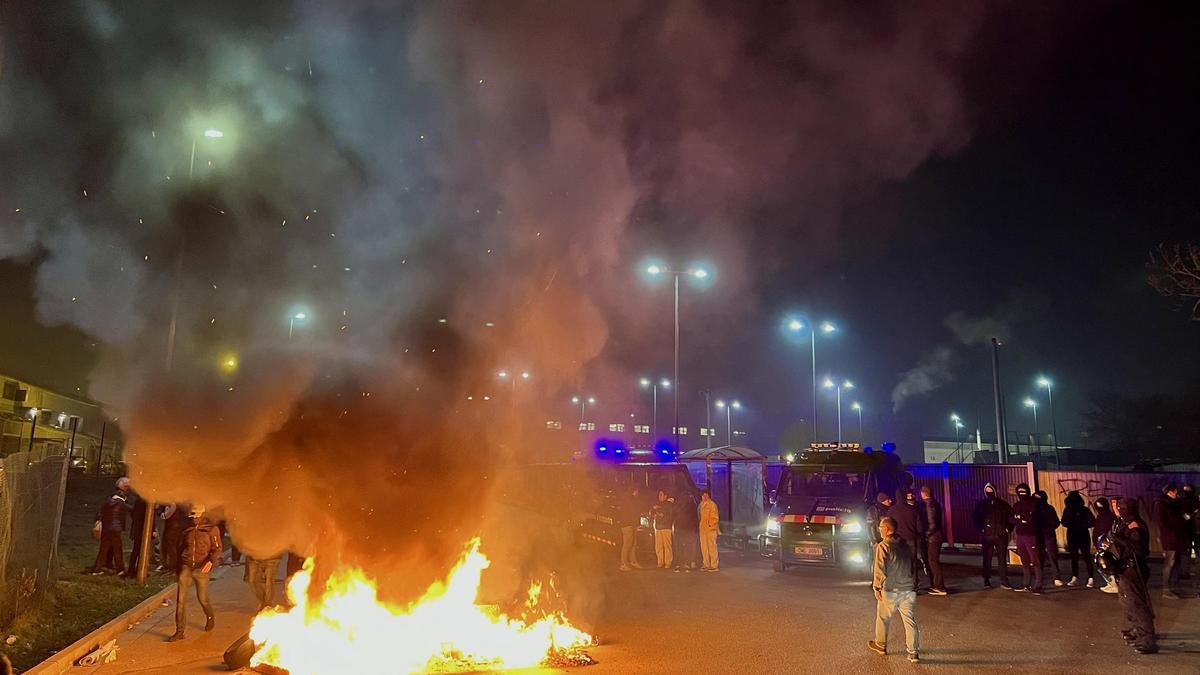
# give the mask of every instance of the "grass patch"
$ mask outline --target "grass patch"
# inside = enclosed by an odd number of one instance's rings
[[[3,647],[19,672],[28,669],[134,606],[172,582],[172,576],[150,574],[145,585],[112,576],[90,576],[84,572],[93,564],[99,545],[90,535],[99,503],[115,489],[111,478],[93,479],[72,475],[68,480],[59,544],[59,566],[58,579],[41,608],[18,616],[3,632],[3,636],[16,635],[15,645]],[[125,546],[126,563],[131,543],[126,535]]]

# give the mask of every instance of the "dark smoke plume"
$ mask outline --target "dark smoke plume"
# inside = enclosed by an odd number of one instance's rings
[[[92,0],[47,11],[43,2],[8,2],[0,16],[0,256],[38,261],[38,314],[47,324],[74,324],[101,342],[103,352],[89,391],[119,416],[128,435],[128,459],[137,488],[158,500],[197,500],[224,511],[240,544],[253,554],[293,549],[389,574],[393,593],[409,595],[442,572],[483,518],[494,470],[522,446],[520,421],[539,420],[539,401],[562,401],[586,375],[596,390],[627,388],[629,374],[603,357],[611,338],[644,348],[655,309],[631,272],[642,252],[653,248],[711,252],[722,281],[706,314],[755,306],[752,288],[786,262],[777,252],[801,239],[814,260],[834,253],[841,209],[882,182],[901,179],[930,157],[954,153],[971,137],[958,72],[984,14],[981,3],[884,3],[867,10],[843,3],[604,2],[407,3],[225,2],[178,4]],[[495,370],[518,363],[537,374],[512,417]],[[788,207],[790,228],[764,227],[757,219]],[[708,340],[733,337],[715,328]]]

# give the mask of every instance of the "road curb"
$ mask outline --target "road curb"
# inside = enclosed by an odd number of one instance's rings
[[[162,601],[175,593],[177,584],[173,583],[166,587],[102,626],[28,670],[24,671],[24,675],[58,675],[72,668],[77,660],[104,643],[115,638],[154,611],[160,608]]]

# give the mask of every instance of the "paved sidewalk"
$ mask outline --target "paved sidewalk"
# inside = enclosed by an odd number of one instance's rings
[[[175,632],[175,601],[172,595],[170,606],[159,608],[118,638],[118,657],[115,662],[89,668],[74,667],[67,674],[112,675],[123,673],[169,673],[183,675],[226,671],[222,662],[223,653],[234,641],[247,632],[256,606],[256,601],[248,585],[243,580],[244,566],[222,566],[215,571],[210,586],[210,596],[216,616],[216,628],[210,633],[203,632],[204,615],[193,593],[188,602],[188,624],[186,640],[170,644],[165,640]],[[277,581],[276,597],[282,597],[282,581]]]

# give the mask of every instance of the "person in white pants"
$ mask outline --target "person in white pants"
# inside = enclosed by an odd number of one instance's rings
[[[665,491],[661,490],[658,493],[658,500],[651,509],[654,531],[657,565],[658,569],[671,569],[673,564],[673,549],[674,505],[673,499],[669,498]]]
[[[700,543],[702,555],[702,567],[704,571],[715,572],[719,570],[719,561],[717,545],[717,540],[719,533],[719,512],[717,504],[712,499],[708,490],[702,490],[701,495],[701,502],[699,508],[699,525]]]

